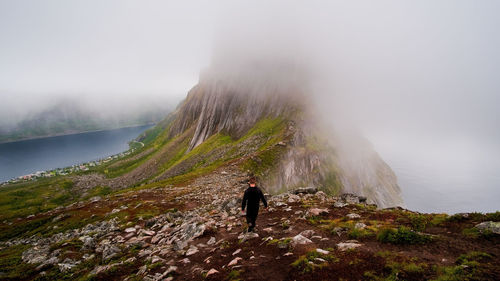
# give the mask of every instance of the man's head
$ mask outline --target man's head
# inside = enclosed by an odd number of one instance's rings
[[[249,179],[249,183],[250,187],[255,187],[256,185],[256,181],[255,177],[253,177]]]

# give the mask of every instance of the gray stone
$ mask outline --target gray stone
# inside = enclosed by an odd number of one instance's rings
[[[347,206],[348,204],[340,202],[341,201],[336,201],[333,206],[336,208],[341,208]]]
[[[206,274],[206,277],[209,277],[211,275],[219,273],[220,272],[215,269],[214,268],[210,269]]]
[[[27,263],[31,264],[35,264],[42,263],[47,259],[50,249],[48,246],[36,246],[27,250],[22,253],[22,260]]]
[[[297,194],[305,194],[303,193],[310,194],[314,194],[319,190],[315,187],[302,187],[297,189],[292,193]]]
[[[300,234],[298,234],[292,238],[291,245],[293,246],[307,244],[311,243],[313,242],[309,239]]]
[[[195,254],[199,252],[198,248],[195,246],[191,245],[189,249],[186,252],[186,256],[190,256]]]
[[[121,253],[121,249],[115,245],[108,245],[104,247],[102,254],[102,259],[106,261],[116,256]]]
[[[294,194],[290,194],[288,198],[288,203],[290,203],[299,202],[301,200],[300,196]]]
[[[99,196],[95,196],[89,199],[90,204],[91,203],[94,203],[100,201],[102,198]]]
[[[136,228],[134,227],[129,227],[131,228],[126,228],[125,231],[127,233],[135,233],[136,232]]]
[[[212,237],[208,240],[207,245],[212,245],[216,243],[216,238],[214,237]]]
[[[366,224],[365,224],[361,222],[357,222],[354,227],[356,229],[362,229],[366,228]]]
[[[307,238],[311,238],[314,234],[315,232],[312,230],[305,230],[303,231],[299,234]]]
[[[318,248],[317,247],[316,252],[317,252],[323,255],[328,255],[330,252],[329,251]]]
[[[233,266],[237,264],[241,259],[242,261],[242,258],[241,257],[237,257],[233,259],[228,265],[229,266]]]
[[[246,232],[248,233],[243,233],[238,236],[238,239],[242,240],[240,241],[242,242],[252,239],[257,238],[260,236],[257,233],[253,232]]]
[[[349,214],[347,214],[346,217],[350,219],[359,219],[361,216],[359,214],[351,213]]]
[[[341,195],[341,199],[347,203],[352,204],[356,204],[360,203],[359,197],[357,195],[349,193],[345,193]]]
[[[83,236],[79,238],[83,243],[82,250],[87,251],[93,250],[96,246],[95,239],[91,237],[87,236]]]
[[[312,208],[308,210],[308,213],[309,215],[318,216],[322,214],[327,214],[329,212],[328,209],[324,208],[326,209],[314,208]]]
[[[500,234],[500,222],[487,221],[476,225],[475,227],[481,231],[479,232],[491,232],[496,234]]]
[[[355,242],[345,241],[347,242],[342,242],[337,244],[338,249],[341,251],[345,251],[347,250],[356,248],[361,246],[363,245]]]
[[[188,246],[188,243],[186,241],[178,240],[173,243],[173,248],[175,251],[179,251],[182,250]]]

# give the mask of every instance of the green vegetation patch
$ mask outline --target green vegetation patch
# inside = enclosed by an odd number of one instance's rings
[[[297,268],[303,273],[309,273],[314,271],[318,269],[321,269],[327,266],[331,263],[338,262],[339,258],[332,254],[321,254],[315,250],[307,252],[305,255],[301,256],[291,264],[291,266]],[[331,252],[334,249],[327,249]]]
[[[4,275],[0,276],[0,280],[29,280],[32,275],[33,277],[34,266],[22,262],[22,252],[30,248],[30,245],[18,245],[2,249],[0,249],[0,271],[4,273]]]
[[[223,280],[234,281],[239,281],[241,280],[240,276],[243,271],[241,270],[231,270],[228,274],[226,278]]]
[[[286,237],[288,238],[276,239],[275,239],[268,241],[267,245],[275,245],[279,248],[283,248],[284,249],[289,247],[292,240],[293,239]]]
[[[0,189],[0,220],[10,219],[10,218],[27,216],[33,214],[50,210],[61,205],[72,203],[77,200],[77,196],[73,191],[73,182],[63,177],[55,177],[53,178],[43,178],[35,181],[18,183],[5,186]]]
[[[383,243],[387,243],[404,245],[423,244],[430,242],[433,239],[429,236],[418,233],[405,226],[400,226],[398,229],[390,228],[381,229],[377,235],[377,240]]]
[[[46,230],[45,225],[51,221],[51,218],[43,217],[45,218],[32,219],[32,220],[15,223],[12,225],[8,225],[2,224],[0,227],[0,241],[2,241],[17,237],[27,237],[41,232]]]
[[[469,253],[460,255],[457,259],[454,266],[445,266],[436,268],[437,277],[434,281],[468,280],[492,280],[493,276],[489,274],[494,266],[495,259],[492,255],[482,252],[469,252]]]

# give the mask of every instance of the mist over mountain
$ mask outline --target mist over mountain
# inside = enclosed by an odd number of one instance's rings
[[[151,98],[119,99],[112,101],[92,100],[87,97],[74,98],[68,97],[56,97],[50,100],[45,100],[32,108],[27,105],[26,112],[17,114],[12,112],[3,118],[0,124],[0,142],[11,141],[33,138],[98,130],[110,129],[156,123],[164,118],[175,106],[175,101],[169,98]]]

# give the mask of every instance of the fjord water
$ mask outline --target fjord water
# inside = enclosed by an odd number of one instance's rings
[[[464,137],[434,138],[393,136],[372,139],[376,150],[396,174],[402,193],[406,208],[414,211],[440,213],[481,212],[491,212],[500,211],[500,146],[498,141],[492,140],[487,141]]]
[[[0,144],[0,182],[6,181],[12,178],[32,173],[38,171],[55,169],[100,159],[122,152],[128,149],[128,142],[134,139],[142,132],[151,127],[151,125],[145,125],[141,126],[131,127],[117,129],[75,134],[20,141]]]

